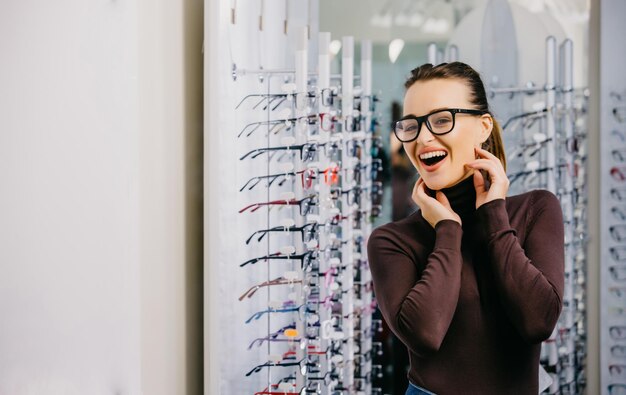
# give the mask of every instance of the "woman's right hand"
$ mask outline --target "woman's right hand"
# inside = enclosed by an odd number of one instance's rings
[[[460,216],[453,211],[447,198],[444,193],[440,191],[436,191],[436,199],[428,195],[425,190],[426,186],[421,177],[415,184],[412,195],[413,201],[418,205],[422,212],[422,216],[428,221],[430,225],[434,228],[439,221],[446,219],[450,219],[462,224]]]

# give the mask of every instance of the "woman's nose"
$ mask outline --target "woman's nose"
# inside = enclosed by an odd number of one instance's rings
[[[423,122],[418,132],[417,141],[420,142],[424,143],[425,142],[429,142],[434,140],[434,136],[427,126],[425,122]]]

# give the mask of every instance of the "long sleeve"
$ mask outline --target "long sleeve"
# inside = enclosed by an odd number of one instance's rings
[[[561,206],[556,196],[547,191],[534,191],[532,197],[532,201],[529,207],[529,217],[524,245],[520,245],[516,232],[510,225],[505,200],[499,199],[485,204],[477,210],[477,219],[484,228],[491,267],[495,276],[497,289],[509,318],[522,337],[529,343],[538,343],[548,338],[556,324],[561,310],[564,278],[564,232]]]
[[[404,246],[401,238],[414,237],[400,232],[395,232],[385,227],[376,229],[371,235],[368,242],[368,257],[373,279],[375,295],[382,314],[391,329],[411,351],[419,355],[427,355],[438,350],[447,332],[456,308],[460,292],[462,261],[461,248],[462,228],[456,221],[444,220],[436,224],[434,248],[427,259],[424,269],[420,274],[417,263]]]

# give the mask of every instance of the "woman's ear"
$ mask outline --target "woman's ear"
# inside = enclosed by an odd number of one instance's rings
[[[480,119],[481,129],[480,127],[479,141],[481,146],[486,142],[491,134],[494,125],[493,120],[490,114],[484,114]]]

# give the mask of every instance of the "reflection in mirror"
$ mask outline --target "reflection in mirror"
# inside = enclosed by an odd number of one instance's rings
[[[319,0],[319,31],[331,32],[332,73],[341,73],[342,36],[353,36],[358,44],[362,39],[372,40],[372,90],[377,96],[376,132],[383,144],[377,157],[383,165],[378,179],[383,182],[384,191],[381,215],[376,219],[375,226],[405,218],[418,209],[410,197],[418,177],[415,169],[392,131],[396,121],[403,116],[404,83],[413,68],[428,62],[436,64],[458,60],[467,63],[479,71],[484,82],[494,119],[503,125],[503,142],[507,152],[507,175],[511,181],[509,195],[516,195],[532,189],[547,189],[555,193],[562,203],[566,222],[582,223],[586,221],[585,210],[571,198],[576,194],[584,194],[586,155],[586,114],[588,104],[586,39],[589,21],[589,2],[584,0],[438,0],[393,0],[364,2],[357,0]],[[584,323],[584,290],[565,287],[566,299],[581,300],[575,316],[561,315],[557,330],[568,335],[561,338],[552,338],[542,346],[541,362],[551,374],[541,376],[550,393],[582,393],[585,381],[582,369],[586,352]],[[385,350],[376,362],[384,366],[382,378],[374,378],[374,387],[381,387],[383,393],[404,394],[408,386],[407,375],[409,364],[406,347],[387,330],[374,338],[383,342]],[[575,269],[566,263],[566,275],[584,284],[584,270]],[[587,235],[576,233],[580,228],[568,227],[565,240],[585,240]],[[567,256],[586,256],[582,247],[567,243]],[[359,45],[355,49],[355,70],[360,68]],[[569,365],[569,370],[558,373],[557,362]],[[555,344],[568,352],[552,352]],[[563,156],[567,163],[556,163]],[[555,108],[568,109],[557,113]]]

